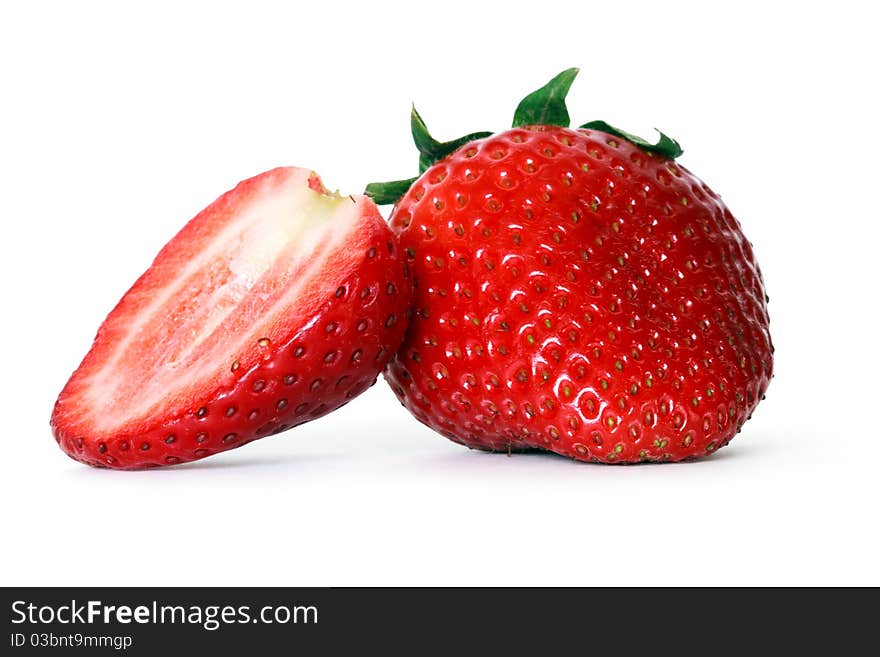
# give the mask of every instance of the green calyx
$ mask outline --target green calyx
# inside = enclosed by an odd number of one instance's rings
[[[395,204],[409,189],[418,178],[417,176],[409,179],[377,183],[370,183],[366,186],[364,194],[371,198],[378,205]]]
[[[576,68],[570,68],[557,75],[544,86],[526,96],[520,103],[515,112],[512,127],[518,127],[532,125],[551,125],[569,127],[570,120],[565,101],[567,95],[572,83],[580,70]]]
[[[585,129],[598,130],[624,139],[634,144],[647,152],[657,154],[672,159],[674,159],[682,155],[683,151],[679,143],[659,130],[657,131],[660,136],[657,143],[653,144],[639,137],[623,131],[611,125],[604,121],[596,120],[581,125],[580,128]]]
[[[557,75],[545,85],[525,97],[519,104],[514,114],[513,127],[536,125],[570,126],[570,120],[565,101],[568,91],[580,69],[570,68]],[[422,118],[413,105],[411,112],[411,130],[414,142],[419,152],[419,171],[420,175],[433,165],[469,142],[490,136],[491,132],[475,132],[447,142],[441,142],[432,137]],[[614,127],[603,121],[590,121],[579,128],[601,131],[631,142],[646,152],[673,159],[681,155],[683,151],[678,142],[659,131],[660,139],[654,144]],[[380,205],[397,203],[418,177],[388,182],[368,184],[364,192]]]
[[[411,131],[414,142],[419,152],[419,175],[423,173],[436,162],[444,158],[468,142],[489,136],[491,132],[475,132],[447,142],[439,142],[431,136],[424,121],[413,105],[411,112]],[[409,188],[418,177],[409,179],[380,183],[371,183],[366,186],[365,194],[369,196],[379,205],[395,203]]]
[[[420,154],[419,161],[419,174],[423,173],[436,162],[444,158],[468,142],[490,136],[492,132],[476,132],[448,142],[439,142],[431,136],[423,120],[413,105],[411,112],[411,129],[414,142]]]

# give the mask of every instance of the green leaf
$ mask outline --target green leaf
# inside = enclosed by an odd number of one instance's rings
[[[579,72],[579,68],[570,68],[559,74],[544,86],[525,97],[520,103],[516,110],[513,121],[513,128],[528,125],[553,125],[567,127],[571,124],[565,101],[566,96],[574,79]]]
[[[420,154],[419,163],[419,172],[422,173],[435,163],[449,155],[468,142],[485,137],[490,136],[492,132],[475,132],[448,142],[439,142],[430,135],[426,125],[413,105],[411,113],[411,129],[414,142]]]
[[[419,173],[421,174],[423,173],[434,164],[434,160],[428,156],[421,154],[419,156]]]
[[[423,120],[413,106],[411,113],[411,127],[413,139],[419,152],[419,175],[423,173],[435,163],[444,158],[468,142],[491,135],[491,132],[476,132],[448,142],[439,142],[431,136]],[[396,203],[408,190],[417,178],[413,178],[405,180],[368,184],[364,193],[369,196],[379,205]]]
[[[614,135],[631,142],[647,152],[655,153],[668,158],[674,159],[682,155],[683,151],[679,143],[662,132],[657,130],[660,136],[657,143],[653,144],[639,137],[618,129],[603,121],[591,121],[580,126],[581,128],[598,130],[604,132]]]
[[[381,205],[394,204],[405,194],[417,178],[379,183],[371,183],[367,185],[364,193],[373,199],[376,204]]]

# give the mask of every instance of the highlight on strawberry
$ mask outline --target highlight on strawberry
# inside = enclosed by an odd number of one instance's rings
[[[128,469],[178,464],[199,459],[287,429],[329,413],[371,386],[399,345],[406,326],[411,287],[402,253],[373,201],[364,196],[343,196],[326,190],[315,172],[299,168],[278,168],[244,181],[212,203],[182,228],[114,308],[99,329],[93,345],[60,394],[50,421],[57,442],[70,457],[93,466]]]
[[[410,179],[369,185],[365,191],[379,203],[395,203],[390,221],[414,277],[413,316],[402,345],[385,374],[400,401],[418,419],[451,440],[476,449],[507,452],[541,448],[583,461],[619,463],[678,461],[710,454],[729,443],[763,398],[774,368],[765,288],[753,251],[739,224],[717,194],[676,160],[683,152],[677,142],[662,133],[654,144],[596,120],[571,128],[565,97],[578,71],[570,68],[524,99],[515,111],[512,129],[497,133],[479,132],[446,143],[434,139],[413,107],[410,126],[419,155],[419,176]]]

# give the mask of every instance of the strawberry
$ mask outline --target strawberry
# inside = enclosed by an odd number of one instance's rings
[[[682,152],[677,142],[663,134],[654,145],[597,120],[572,130],[564,98],[578,70],[571,68],[528,97],[518,106],[513,129],[496,134],[478,133],[445,144],[432,139],[415,109],[412,114],[413,137],[420,152],[421,175],[417,179],[367,186],[378,202],[396,202],[390,222],[408,259],[414,283],[413,320],[386,376],[399,399],[419,420],[450,439],[473,448],[503,452],[539,448],[580,460],[613,463],[681,460],[708,454],[727,444],[761,401],[773,371],[765,288],[753,252],[738,223],[719,196],[675,160]]]
[[[74,459],[96,466],[131,469],[193,461],[296,426],[334,410],[371,386],[403,338],[411,289],[403,256],[375,204],[367,197],[342,196],[325,190],[317,174],[301,168],[278,168],[244,181],[200,212],[165,247],[104,321],[89,351],[60,394],[50,421],[59,446]]]

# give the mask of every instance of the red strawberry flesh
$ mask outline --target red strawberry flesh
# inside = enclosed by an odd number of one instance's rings
[[[150,268],[125,295],[100,328],[92,348],[61,393],[51,419],[58,444],[73,458],[95,465],[130,468],[179,463],[200,458],[301,423],[335,409],[372,384],[403,336],[409,286],[395,241],[371,199],[327,193],[316,173],[300,168],[278,168],[242,182],[195,217],[160,252]]]

